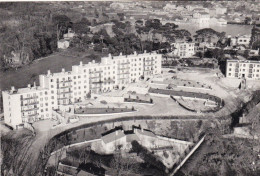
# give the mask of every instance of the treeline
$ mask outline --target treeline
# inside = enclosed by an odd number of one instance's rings
[[[46,56],[52,53],[56,50],[57,46],[57,27],[61,32],[60,26],[62,18],[60,19],[58,15],[54,15],[52,11],[48,9],[46,5],[42,4],[30,3],[4,3],[0,8],[0,9],[5,11],[12,14],[4,17],[0,14],[2,22],[0,26],[0,38],[1,42],[0,47],[0,54],[1,68],[5,70],[10,67],[14,67],[15,63],[23,64],[28,63],[40,57]]]
[[[175,28],[179,27],[173,23],[167,23],[163,26],[159,19],[152,19],[145,22],[138,20],[133,24],[128,21],[124,22],[116,20],[111,20],[112,24],[112,31],[108,32],[108,30],[104,27],[97,32],[92,34],[90,33],[84,33],[80,31],[78,37],[74,38],[71,46],[84,50],[88,48],[92,45],[94,50],[99,52],[108,51],[112,54],[118,54],[121,52],[124,54],[129,54],[135,51],[142,52],[145,50],[149,52],[151,51],[170,48],[171,42],[178,40],[191,40],[191,34],[186,30],[178,30]]]

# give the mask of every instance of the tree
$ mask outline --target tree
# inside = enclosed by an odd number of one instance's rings
[[[114,169],[116,173],[114,174],[117,176],[125,175],[128,176],[132,175],[133,173],[137,173],[138,171],[138,167],[135,160],[131,158],[124,158],[122,155],[121,151],[120,151],[116,153],[115,153],[111,162],[111,163],[110,167]]]
[[[219,38],[223,37],[223,34],[225,37],[225,33],[220,33],[210,28],[203,28],[205,29],[201,29],[197,31],[196,30],[196,35],[194,35],[195,40],[199,41],[197,42],[201,42],[210,41],[210,43],[212,39],[215,38],[218,40],[219,40]]]
[[[52,18],[53,22],[52,20],[53,24],[57,27],[57,40],[59,40],[63,35],[64,34],[67,32],[68,28],[71,28],[72,26],[71,19],[65,15],[57,15]]]
[[[75,33],[80,34],[85,34],[89,33],[90,30],[89,25],[90,27],[90,23],[87,19],[83,18],[84,19],[80,19],[82,20],[73,24],[73,28],[75,32]]]

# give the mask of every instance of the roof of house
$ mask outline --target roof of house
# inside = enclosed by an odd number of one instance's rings
[[[77,175],[78,176],[95,176],[95,175],[85,171],[81,170]]]
[[[59,172],[69,175],[76,175],[78,171],[76,167],[69,166],[61,163],[59,163],[58,169],[58,173]]]
[[[68,42],[70,41],[63,39],[61,39],[57,42],[63,42],[61,43]]]
[[[209,13],[205,12],[199,12],[200,14],[205,15],[209,15]]]
[[[135,134],[130,134],[126,135],[126,140],[127,142],[131,142],[135,140],[136,141],[140,141],[140,138]]]
[[[143,135],[152,137],[156,137],[156,136],[153,132],[142,129],[136,129],[135,132],[136,133]]]
[[[101,137],[102,141],[106,144],[114,141],[119,139],[123,137],[125,137],[125,135],[123,131],[122,130],[118,130],[116,131],[115,131],[111,133]]]

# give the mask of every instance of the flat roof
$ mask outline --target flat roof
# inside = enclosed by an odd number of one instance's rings
[[[31,93],[39,92],[41,91],[48,90],[48,89],[38,86],[35,87],[31,86],[33,87],[28,88],[30,87],[16,89],[13,91],[11,90],[3,91],[6,92],[10,95],[18,94]]]
[[[228,59],[227,62],[234,62],[247,63],[260,63],[260,61],[250,60],[237,60],[231,59],[233,60]]]

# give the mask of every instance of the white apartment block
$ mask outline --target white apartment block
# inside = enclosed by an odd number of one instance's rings
[[[248,47],[250,43],[251,37],[250,35],[241,35],[243,36],[239,36],[233,37],[231,39],[231,46],[244,45],[247,47]]]
[[[238,60],[227,60],[226,67],[226,77],[235,78],[243,78],[247,79],[260,80],[260,61],[256,61],[242,60],[244,61]]]
[[[205,12],[196,12],[193,14],[193,18],[191,19],[191,23],[192,22],[201,26],[207,26],[209,25],[210,17],[209,13]]]
[[[180,57],[181,58],[185,58],[193,56],[195,53],[195,43],[177,42],[179,43],[173,43],[171,44],[173,52],[173,54]]]
[[[161,61],[162,57],[160,54],[152,53],[137,54],[136,51],[133,55],[128,55],[110,56],[101,58],[101,63],[95,63],[95,61],[90,62],[87,64],[80,63],[79,65],[72,66],[72,71],[65,71],[65,69],[58,73],[52,73],[48,70],[47,74],[41,75],[39,77],[40,86],[28,86],[27,88],[17,89],[13,87],[10,90],[2,92],[3,96],[3,102],[5,123],[15,129],[22,127],[24,123],[32,123],[41,119],[47,119],[52,117],[52,112],[54,109],[58,109],[62,106],[80,102],[86,99],[88,93],[100,93],[123,87],[130,83],[137,82],[141,79],[150,77],[157,74],[161,74]]]

